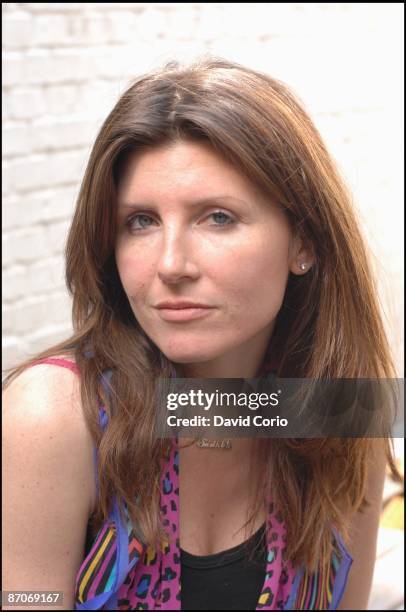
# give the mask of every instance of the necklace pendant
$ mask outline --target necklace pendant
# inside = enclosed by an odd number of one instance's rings
[[[230,439],[216,440],[211,440],[204,438],[200,438],[196,443],[197,446],[201,448],[217,448],[227,450],[232,448],[232,443]]]

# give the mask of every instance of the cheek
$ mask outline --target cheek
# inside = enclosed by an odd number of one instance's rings
[[[116,251],[116,262],[117,268],[124,290],[128,297],[133,298],[133,296],[141,296],[146,292],[148,285],[148,280],[153,273],[152,268],[130,254],[132,252],[124,252]]]
[[[283,242],[278,244],[270,245],[263,249],[262,255],[258,257],[258,271],[256,276],[258,281],[262,283],[266,287],[272,287],[275,289],[284,289],[289,272],[289,254],[288,243]]]
[[[279,260],[275,257],[268,261],[268,265],[264,265],[262,270],[258,276],[257,291],[257,310],[265,316],[268,312],[272,318],[276,317],[282,305],[286,289],[287,282],[289,274],[289,269],[285,258]]]
[[[246,317],[248,312],[253,313],[258,313],[263,310],[278,310],[282,302],[289,273],[289,259],[288,240],[272,240],[269,236],[257,237],[255,241],[251,241],[245,245],[240,245],[234,252],[233,256],[228,257],[221,265],[217,267],[219,277],[225,290],[229,293],[235,308],[235,312]]]

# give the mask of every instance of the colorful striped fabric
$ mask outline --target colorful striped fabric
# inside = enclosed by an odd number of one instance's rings
[[[77,577],[76,598],[77,603],[82,604],[112,589],[117,579],[117,546],[116,527],[114,521],[107,521],[99,531],[94,540],[91,553],[86,558]],[[125,510],[127,526],[128,546],[128,558],[129,566],[135,565],[139,560],[143,551],[143,546],[135,536],[127,511]]]
[[[295,609],[304,610],[326,610],[331,609],[334,586],[338,569],[340,565],[340,561],[336,552],[334,551],[332,557],[332,561],[326,572],[320,570],[312,575],[305,571],[300,583],[295,601]]]
[[[111,523],[105,523],[98,535],[95,542],[95,547],[96,553],[87,560],[82,569],[80,584],[77,594],[78,601],[82,603],[87,600],[92,598],[110,588],[114,583],[116,572],[117,546],[115,525]]]

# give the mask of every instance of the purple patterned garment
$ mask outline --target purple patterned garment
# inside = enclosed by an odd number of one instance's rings
[[[110,529],[112,543],[108,555],[102,547],[109,530],[97,539],[78,572],[76,584],[76,610],[98,609],[115,610],[181,610],[181,573],[179,539],[179,460],[178,441],[174,438],[169,458],[162,461],[161,492],[161,515],[168,538],[167,544],[159,551],[144,547],[136,537],[127,514],[126,525],[122,524],[117,512],[113,513]],[[337,534],[337,541],[342,554],[341,560],[334,552],[328,573],[310,577],[302,570],[295,570],[284,555],[286,534],[282,516],[276,512],[270,499],[268,521],[268,548],[267,563],[263,586],[257,604],[256,610],[321,609],[335,609],[341,599],[352,560]],[[305,603],[307,607],[297,608],[298,598]],[[118,539],[116,525],[118,525]]]
[[[148,609],[181,610],[180,558],[179,541],[179,522],[178,518],[179,490],[178,484],[179,468],[179,454],[175,438],[169,460],[163,470],[161,485],[162,497],[161,509],[165,528],[170,542],[165,549],[157,553],[147,550],[142,561],[134,571],[127,583],[122,585],[118,593],[118,609]],[[290,593],[294,577],[294,573],[289,564],[284,563],[281,557],[281,551],[284,545],[284,530],[282,522],[271,511],[269,515],[270,531],[269,551],[265,578],[257,609],[282,609]],[[149,596],[145,599],[145,593],[149,588]]]
[[[160,510],[164,528],[167,535],[167,544],[160,550],[154,550],[143,544],[134,527],[125,508],[125,516],[120,515],[116,499],[109,516],[96,535],[93,542],[78,571],[75,584],[75,610],[181,610],[181,573],[179,539],[179,457],[178,440],[174,438],[168,458],[162,458]],[[328,570],[310,574],[302,567],[296,568],[285,558],[286,532],[282,515],[276,511],[270,498],[267,522],[267,561],[264,579],[256,610],[335,610],[342,598],[353,559],[348,552],[338,532],[332,527],[332,538],[335,545]],[[79,373],[74,363],[64,359],[53,358],[36,362],[63,366]],[[101,406],[99,410],[100,426],[104,429],[107,425],[107,415]],[[96,485],[97,483],[97,452],[94,448]]]

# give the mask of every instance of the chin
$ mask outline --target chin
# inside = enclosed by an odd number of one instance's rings
[[[209,361],[213,358],[205,353],[199,352],[187,351],[183,352],[179,351],[163,351],[162,351],[168,359],[174,363],[183,364],[201,363]]]
[[[193,346],[191,342],[189,345],[178,346],[158,345],[161,351],[168,359],[174,363],[184,364],[191,363],[203,363],[217,358],[222,353],[219,349],[203,347],[201,342],[199,347]]]

